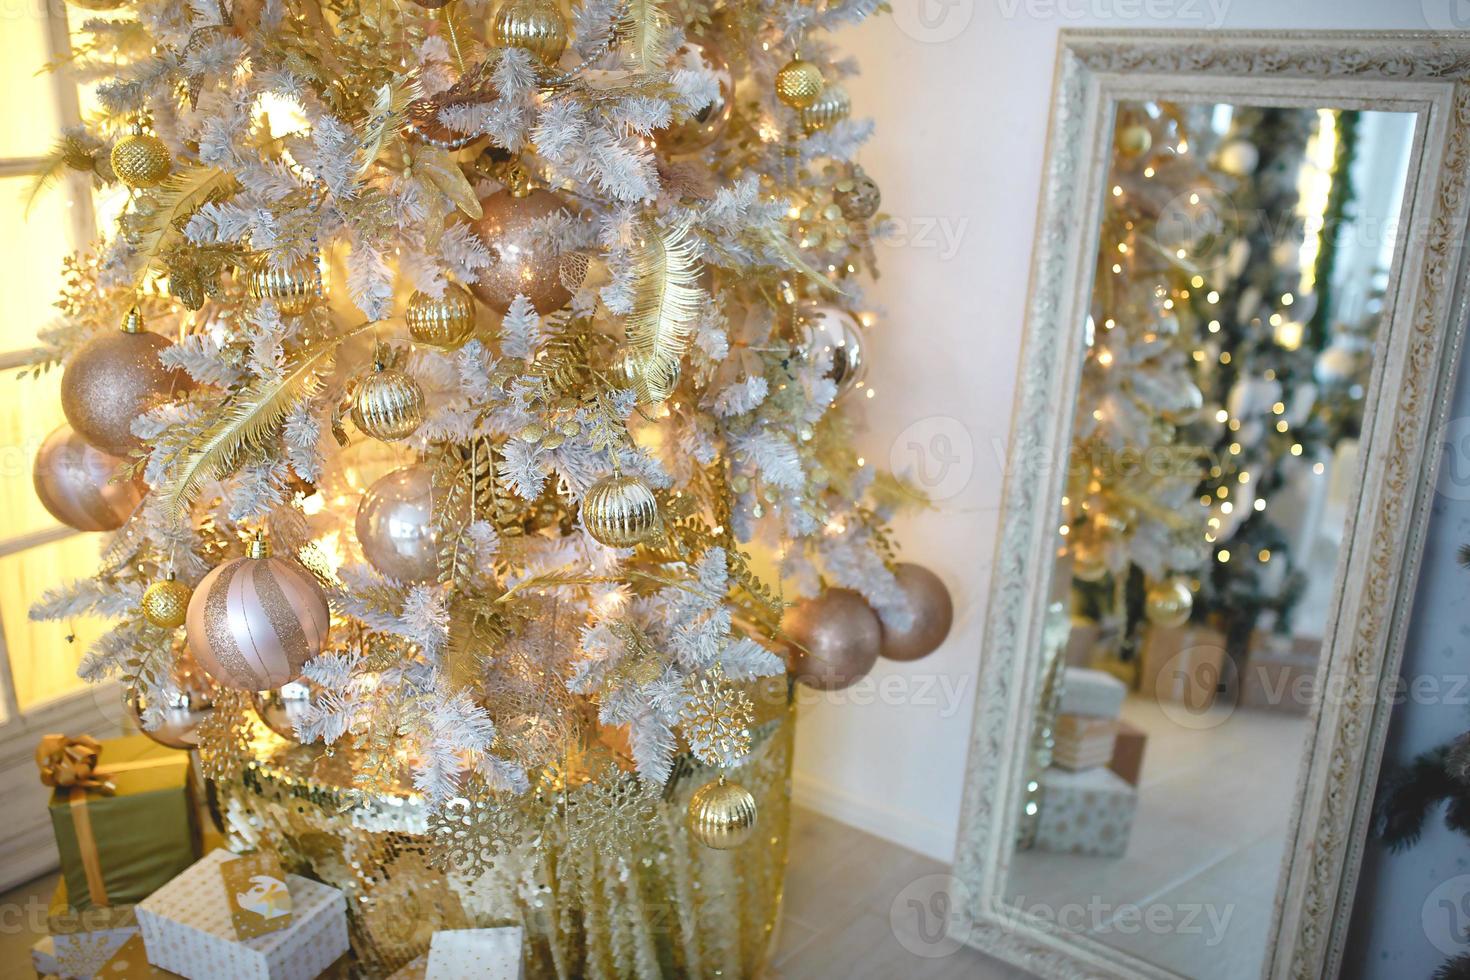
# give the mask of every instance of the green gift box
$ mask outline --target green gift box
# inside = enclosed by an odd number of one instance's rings
[[[75,910],[137,903],[190,866],[198,857],[199,841],[190,789],[188,753],[160,746],[144,734],[100,742],[95,775],[110,782],[115,791],[57,786],[49,807],[70,907]]]

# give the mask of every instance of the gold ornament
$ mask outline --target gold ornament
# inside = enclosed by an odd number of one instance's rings
[[[1131,124],[1120,127],[1115,136],[1115,144],[1120,154],[1126,157],[1135,157],[1146,153],[1152,148],[1152,133],[1146,126],[1139,124]]]
[[[155,135],[145,133],[140,125],[134,127],[133,132],[116,143],[111,151],[110,160],[111,166],[118,179],[131,189],[140,190],[155,187],[167,177],[171,168],[171,154],[167,145]]]
[[[691,835],[702,844],[713,849],[724,850],[736,848],[746,842],[753,834],[757,819],[756,800],[750,792],[737,784],[727,781],[723,775],[695,791],[690,800],[687,821]]]
[[[127,314],[119,332],[105,332],[86,343],[69,361],[61,381],[62,410],[75,432],[94,447],[115,456],[126,457],[143,444],[131,431],[131,423],[159,398],[193,389],[194,383],[184,371],[166,368],[159,360],[159,353],[170,345],[166,339],[143,329],[141,310],[134,306]]]
[[[218,692],[212,680],[197,664],[187,648],[176,650],[176,659],[168,677],[154,692],[159,699],[156,705],[135,688],[127,703],[129,711],[140,732],[158,744],[180,750],[189,750],[198,747],[198,729],[211,715]],[[145,719],[153,721],[157,727],[150,729],[143,724]]]
[[[475,230],[496,260],[490,267],[481,270],[477,281],[469,287],[481,302],[503,316],[518,294],[525,294],[539,314],[546,315],[566,305],[573,295],[563,282],[560,255],[531,243],[531,231],[538,220],[567,210],[561,197],[542,189],[532,189],[509,174],[510,187],[481,199],[482,217],[474,222]]]
[[[277,688],[252,693],[252,703],[256,713],[262,722],[276,734],[287,741],[297,742],[296,731],[301,724],[308,719],[312,711],[313,687],[310,681],[300,680],[281,685]]]
[[[1150,585],[1145,596],[1145,614],[1152,623],[1167,628],[1176,628],[1182,626],[1189,620],[1193,605],[1193,594],[1188,582],[1183,576],[1173,576]]]
[[[615,475],[601,478],[589,488],[581,505],[581,514],[584,527],[597,542],[610,547],[627,548],[646,542],[659,533],[661,526],[659,509],[651,489],[638,477]]]
[[[835,123],[848,117],[851,111],[850,98],[843,87],[835,83],[824,87],[815,102],[799,111],[804,131],[809,135],[829,128]]]
[[[876,215],[881,205],[881,193],[877,184],[859,167],[854,167],[851,175],[840,179],[834,187],[833,200],[845,218],[853,222],[867,221]]]
[[[272,301],[283,315],[294,316],[304,312],[323,295],[323,282],[319,259],[315,256],[280,267],[273,265],[267,256],[261,255],[254,263],[249,274],[249,289],[251,297],[257,301]]]
[[[821,72],[816,65],[797,56],[778,71],[775,77],[775,90],[778,98],[789,107],[799,110],[804,109],[815,104],[823,91],[825,84]]]
[[[554,0],[504,0],[494,18],[492,36],[498,46],[523,48],[548,65],[554,65],[559,60],[568,43],[568,25]]]
[[[1094,535],[1077,535],[1070,547],[1073,577],[1083,582],[1094,583],[1101,581],[1110,572],[1104,547],[1097,541]]]
[[[174,629],[184,624],[192,591],[186,584],[177,581],[171,573],[168,578],[152,583],[145,591],[141,601],[141,608],[145,619],[153,625],[163,629]]]
[[[906,629],[891,628],[880,623],[883,638],[879,656],[896,661],[913,661],[928,655],[938,648],[947,637],[953,621],[953,605],[949,591],[940,578],[927,568],[911,563],[899,563],[894,569],[896,585],[905,596],[914,619]]]
[[[416,342],[444,348],[457,348],[471,336],[475,327],[475,312],[471,293],[461,286],[451,283],[446,285],[443,297],[437,299],[417,290],[410,299],[406,312],[406,319],[410,336]]]
[[[690,60],[697,61],[718,80],[719,90],[715,99],[688,119],[673,123],[653,134],[659,148],[673,155],[695,153],[713,144],[723,132],[731,118],[734,102],[734,78],[727,62],[711,41],[685,41],[676,52],[672,62],[674,67],[682,66]]]
[[[723,670],[717,665],[699,679],[693,695],[683,708],[681,722],[685,738],[694,756],[706,765],[732,765],[751,750],[751,727],[754,716],[754,706],[746,694],[724,679]]]
[[[424,396],[421,388],[413,378],[402,371],[387,368],[380,362],[376,362],[372,372],[358,381],[353,397],[351,412],[352,420],[362,432],[382,440],[391,441],[406,438],[414,433],[423,421]]]

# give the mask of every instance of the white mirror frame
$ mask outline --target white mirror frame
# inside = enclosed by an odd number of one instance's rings
[[[967,773],[954,872],[968,898],[965,941],[1044,977],[1175,977],[1175,973],[1005,904],[1039,684],[1039,655],[1083,346],[1082,336],[1111,151],[1111,121],[1119,101],[1149,99],[1418,112],[1386,319],[1375,342],[1373,376],[1366,402],[1358,485],[1339,560],[1312,710],[1264,958],[1263,976],[1309,980],[1338,974],[1437,472],[1440,446],[1467,314],[1467,234],[1470,193],[1470,33],[1063,31],[1061,36],[1031,283]]]

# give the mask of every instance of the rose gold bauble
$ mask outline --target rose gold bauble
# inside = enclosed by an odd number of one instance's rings
[[[695,153],[713,144],[723,132],[731,117],[734,101],[734,79],[728,64],[715,46],[709,41],[690,41],[684,43],[677,49],[673,61],[675,68],[695,58],[719,81],[719,94],[715,100],[688,118],[657,131],[653,135],[658,147],[672,155]]]
[[[145,488],[135,480],[112,482],[125,460],[95,448],[82,439],[69,425],[63,424],[51,433],[43,443],[34,463],[33,481],[36,494],[49,513],[63,524],[81,531],[109,531],[121,527],[143,497]]]
[[[104,332],[84,345],[68,363],[61,381],[62,408],[71,427],[94,447],[117,456],[126,456],[143,443],[130,432],[131,423],[157,399],[189,390],[194,384],[185,372],[165,368],[157,355],[170,344],[165,338],[142,329],[141,315],[134,308],[125,319],[122,330]]]
[[[252,698],[253,707],[262,722],[276,734],[289,741],[298,741],[296,732],[301,723],[307,719],[311,710],[313,689],[309,681],[295,681],[271,690],[256,692]]]
[[[880,623],[868,603],[856,592],[845,589],[827,589],[815,598],[805,600],[788,609],[783,619],[782,630],[800,646],[795,650],[794,667],[797,679],[810,687],[825,690],[839,690],[854,684],[869,672],[878,658],[882,636]]]
[[[230,560],[212,570],[198,585],[189,604],[186,626],[189,647],[200,665],[222,686],[256,692],[298,680],[305,663],[320,652],[329,630],[329,612],[325,595],[315,579],[294,560],[271,556],[262,541],[255,541],[246,557]]]
[[[942,580],[927,568],[911,563],[899,563],[894,570],[898,585],[905,595],[914,614],[912,625],[904,630],[893,630],[882,624],[882,643],[879,654],[884,658],[897,661],[913,661],[928,655],[940,646],[948,635],[953,619],[953,607],[950,595]]]
[[[572,294],[562,282],[560,257],[552,251],[534,246],[529,239],[530,229],[537,220],[567,210],[561,197],[542,189],[534,189],[524,196],[517,196],[509,190],[502,190],[481,200],[482,216],[472,224],[496,261],[488,268],[480,271],[478,281],[469,287],[476,297],[496,312],[504,315],[518,294],[526,295],[539,314],[547,315],[570,302]]]
[[[215,686],[209,677],[199,668],[187,651],[181,651],[180,657],[163,689],[161,706],[158,713],[162,722],[151,731],[143,725],[150,705],[136,692],[128,701],[128,708],[140,731],[154,741],[168,748],[184,750],[195,748],[198,744],[197,731],[199,724],[207,718],[213,709]]]
[[[365,557],[381,574],[401,583],[419,583],[436,578],[438,573],[438,536],[433,523],[433,492],[432,469],[429,465],[417,464],[391,472],[374,482],[361,499],[355,522],[356,535]]]

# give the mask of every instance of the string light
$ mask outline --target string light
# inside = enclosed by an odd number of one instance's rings
[[[1264,563],[1269,561],[1271,557],[1271,552],[1267,549],[1261,549],[1258,555],[1259,560]]]
[[[1228,563],[1230,559],[1230,552],[1227,550],[1221,550],[1217,555],[1218,561],[1222,563]]]

